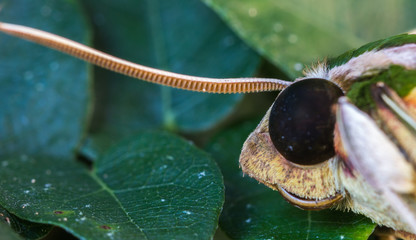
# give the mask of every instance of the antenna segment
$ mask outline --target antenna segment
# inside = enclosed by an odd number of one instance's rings
[[[172,87],[194,91],[214,93],[241,93],[258,92],[282,90],[291,84],[291,82],[277,79],[265,78],[212,78],[198,77],[174,73],[144,66],[121,59],[94,49],[79,43],[48,32],[24,26],[0,22],[0,31],[20,38],[25,39],[68,54],[109,70],[116,72],[135,78],[150,82]]]

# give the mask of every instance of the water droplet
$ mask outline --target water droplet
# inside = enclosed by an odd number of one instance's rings
[[[29,124],[29,118],[28,120],[27,116],[23,115],[22,117],[21,115],[20,121],[23,126],[25,126]]]
[[[297,35],[293,34],[290,34],[288,37],[288,42],[293,44],[297,42],[298,40],[298,39]]]
[[[340,238],[341,240],[344,239],[344,235],[341,235]]]
[[[288,146],[288,150],[293,151],[293,147],[294,146],[290,145]]]
[[[88,204],[84,206],[87,208],[90,208],[91,206],[92,205]]]
[[[31,182],[32,184],[36,183],[36,179],[31,179]]]
[[[255,8],[250,8],[248,12],[249,16],[252,17],[256,17],[258,13],[257,9]]]
[[[53,61],[55,62],[51,62],[49,65],[50,70],[55,71],[59,69],[60,67],[60,66],[59,62]]]
[[[174,157],[170,155],[169,155],[165,157],[167,158],[166,159],[173,161],[174,159]]]
[[[223,41],[224,48],[225,47],[230,47],[234,45],[236,41],[236,39],[232,36],[226,36]]]
[[[250,218],[249,218],[245,220],[246,223],[250,223],[252,219]]]
[[[44,91],[45,87],[43,83],[37,83],[35,86],[36,91],[40,92]]]
[[[52,9],[48,6],[42,6],[41,11],[41,15],[44,17],[46,17],[50,15],[52,11]]]
[[[101,26],[105,24],[106,22],[106,17],[102,14],[95,14],[93,17],[93,21],[94,21],[96,25]]]
[[[80,211],[79,214],[81,217],[83,214],[83,212]]]
[[[198,173],[198,178],[200,179],[205,176],[206,176],[206,172],[205,171],[201,171],[203,172]]]
[[[68,219],[67,218],[63,218],[63,221],[67,221]]]
[[[191,212],[186,210],[184,211],[182,212],[188,215],[191,215],[193,213]]]
[[[29,203],[25,203],[26,204],[22,204],[21,208],[22,206],[23,209],[31,205]]]
[[[39,213],[37,212],[35,212],[35,215],[39,215]]]
[[[283,25],[280,23],[278,22],[273,25],[273,30],[276,32],[281,32],[283,29]]]
[[[34,75],[33,72],[29,71],[26,71],[24,74],[24,78],[25,80],[29,80],[33,79]]]
[[[27,194],[31,191],[28,190],[25,190],[24,193]]]
[[[62,14],[59,12],[55,12],[53,15],[53,19],[57,22],[61,22],[63,18]]]
[[[299,63],[295,63],[294,65],[294,69],[297,71],[299,71],[303,70],[303,64]]]
[[[50,188],[52,185],[53,184],[47,183],[43,186],[46,188]]]
[[[161,202],[165,202],[166,200],[165,199],[161,199]]]

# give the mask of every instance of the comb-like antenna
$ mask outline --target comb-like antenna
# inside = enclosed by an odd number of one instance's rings
[[[110,55],[57,35],[36,29],[19,25],[4,23],[0,22],[0,31],[52,48],[76,57],[101,67],[132,77],[159,84],[182,89],[205,92],[216,93],[239,93],[258,92],[282,90],[291,84],[290,82],[277,79],[259,78],[226,78],[222,79],[198,77],[174,73],[144,66],[127,61]]]

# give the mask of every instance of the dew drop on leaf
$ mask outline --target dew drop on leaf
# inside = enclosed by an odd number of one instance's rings
[[[60,65],[59,63],[54,61],[55,62],[51,62],[49,65],[50,70],[55,71],[57,71],[59,69]]]
[[[26,71],[24,74],[24,79],[28,81],[32,79],[33,79],[34,75],[33,72],[29,71]]]
[[[294,69],[297,71],[301,71],[303,69],[303,65],[300,63],[298,62],[294,64]]]
[[[200,179],[205,176],[206,176],[206,173],[207,172],[203,171],[198,174],[198,178]]]
[[[186,210],[184,211],[182,212],[188,215],[191,215],[193,213],[191,212]]]
[[[297,42],[298,40],[298,39],[297,35],[293,34],[290,34],[288,37],[288,42],[293,44]]]
[[[252,17],[256,17],[258,13],[257,9],[255,8],[250,8],[248,12],[249,16]]]
[[[278,22],[273,25],[273,30],[276,32],[281,32],[283,29],[283,25],[280,23]]]
[[[41,15],[44,17],[46,17],[50,16],[50,15],[52,11],[51,7],[47,6],[43,6],[41,9]]]

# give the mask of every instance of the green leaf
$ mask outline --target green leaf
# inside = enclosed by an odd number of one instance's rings
[[[413,0],[394,1],[386,0],[380,1],[376,0],[366,1],[355,0],[351,1],[336,1],[328,0],[322,1],[292,0],[203,0],[210,6],[252,47],[275,64],[280,67],[293,77],[299,76],[304,64],[309,64],[328,55],[336,55],[353,47],[357,47],[367,42],[408,31],[416,26],[416,16],[413,12],[416,4]]]
[[[407,95],[415,88],[416,84],[416,71],[406,69],[402,66],[397,65],[393,65],[389,67],[389,68],[379,72],[377,74],[366,76],[361,79],[353,84],[347,94],[348,99],[356,105],[357,107],[366,112],[370,112],[376,108],[374,97],[371,94],[372,92],[371,87],[380,82],[384,82],[388,86],[394,90],[399,96],[403,98]]]
[[[378,51],[385,48],[397,47],[402,45],[416,43],[416,35],[412,34],[402,34],[394,36],[384,39],[383,39],[368,43],[356,49],[350,50],[333,59],[329,59],[328,63],[328,67],[331,68],[342,65],[347,62],[352,58],[357,57],[362,54],[368,51]]]
[[[0,207],[0,220],[4,221],[16,232],[26,239],[39,239],[45,236],[49,233],[52,228],[52,226],[44,224],[40,224],[31,222],[21,219],[14,215],[10,214],[7,210],[2,207]],[[1,233],[0,236],[4,237]]]
[[[79,164],[69,161],[62,165],[62,159],[42,156],[36,157],[10,157],[4,160],[0,173],[1,204],[12,213],[30,221],[57,225],[83,239],[211,239],[215,231],[224,196],[222,178],[218,168],[208,155],[184,140],[167,133],[157,132],[146,132],[115,147],[97,161],[92,172],[88,172]]]
[[[251,76],[254,72],[259,61],[259,57],[242,43],[228,27],[208,8],[198,0],[172,0],[168,1],[152,0],[126,1],[112,0],[87,0],[85,3],[95,25],[96,33],[96,47],[114,55],[131,60],[140,64],[170,71],[192,75],[214,77],[238,77]],[[124,77],[101,69],[96,69],[95,76],[97,97],[96,102],[98,103],[94,119],[92,133],[101,135],[110,134],[113,139],[119,139],[141,129],[158,128],[186,131],[198,131],[210,128],[226,117],[242,97],[238,95],[223,95],[191,92],[163,87],[138,80]],[[91,146],[100,145],[93,140]]]
[[[2,238],[2,240],[21,240],[24,238],[21,238],[18,234],[14,232],[12,228],[5,223],[3,222],[1,222],[0,225],[0,235]]]
[[[287,203],[278,193],[260,184],[247,176],[243,177],[241,171],[238,167],[238,159],[241,147],[246,137],[255,128],[259,121],[247,123],[237,126],[222,133],[214,139],[208,148],[218,163],[224,175],[224,180],[226,188],[226,200],[220,220],[220,225],[223,231],[233,239],[308,239],[361,239],[366,240],[376,226],[370,220],[363,216],[345,212],[325,210],[321,211],[307,211],[301,210]]]
[[[2,146],[0,155],[16,152],[29,154],[34,153],[45,153],[57,156],[65,156],[70,155],[81,137],[87,115],[89,92],[88,71],[85,63],[52,50],[12,37],[0,34],[0,95],[2,99],[0,103],[0,141]],[[36,1],[14,0],[5,0],[1,2],[0,20],[35,27],[56,33],[73,39],[82,42],[88,41],[89,32],[78,3],[74,0]]]

